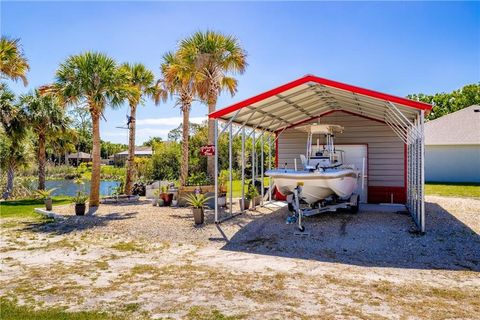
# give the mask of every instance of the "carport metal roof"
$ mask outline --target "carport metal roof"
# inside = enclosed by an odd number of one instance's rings
[[[311,75],[307,75],[298,79],[240,102],[225,108],[216,111],[210,114],[208,118],[228,121],[248,127],[266,131],[275,132],[318,117],[330,111],[342,110],[387,123],[398,134],[399,129],[407,127],[415,120],[421,110],[430,111],[432,106],[421,102],[411,100],[318,77]]]

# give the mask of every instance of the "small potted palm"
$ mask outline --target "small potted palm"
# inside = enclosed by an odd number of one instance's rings
[[[153,198],[151,200],[152,206],[157,206],[158,202],[159,204],[159,199],[160,189],[157,189],[153,191]]]
[[[52,193],[58,188],[51,188],[53,189],[43,190],[37,190],[36,192],[40,197],[40,198],[44,200],[45,206],[47,211],[51,211],[52,209],[52,199],[51,197]]]
[[[229,170],[223,170],[220,172],[219,179],[219,192],[217,200],[219,208],[220,207],[225,207],[226,205],[227,181],[228,183],[229,179]]]
[[[242,210],[246,210],[250,208],[250,205],[252,201],[256,201],[255,200],[258,196],[259,195],[257,189],[251,184],[249,184],[247,190],[247,191],[245,194],[245,199],[240,199],[240,208],[241,206]],[[243,203],[243,207],[242,209],[242,205]]]
[[[86,208],[86,204],[88,197],[83,191],[78,191],[75,197],[74,196],[75,208],[75,214],[79,216],[81,216],[85,215]]]
[[[186,203],[192,207],[192,212],[194,217],[194,221],[196,225],[199,225],[204,223],[204,208],[206,204],[206,202],[211,198],[209,197],[208,197],[203,194],[189,194],[187,195],[186,195],[184,199],[185,199]]]

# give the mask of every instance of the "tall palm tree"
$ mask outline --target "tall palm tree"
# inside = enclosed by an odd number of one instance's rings
[[[15,95],[4,83],[0,83],[0,117],[1,129],[3,130],[2,137],[2,153],[0,157],[0,166],[2,169],[7,171],[7,182],[5,190],[2,196],[4,199],[8,199],[13,190],[14,184],[15,170],[20,166],[27,162],[24,141],[27,134],[26,125],[26,118],[22,111],[15,103]]]
[[[199,79],[194,66],[181,58],[177,53],[169,52],[163,56],[163,62],[161,66],[162,78],[158,83],[161,88],[157,94],[157,100],[161,99],[165,100],[168,95],[176,98],[176,104],[180,106],[183,115],[182,130],[182,135],[183,139],[182,146],[182,159],[180,175],[180,185],[185,186],[188,176],[189,148],[189,120],[191,105],[197,94],[197,84]]]
[[[58,98],[54,95],[40,95],[39,91],[37,89],[32,93],[20,96],[20,105],[28,121],[28,125],[36,135],[37,139],[38,183],[38,190],[45,190],[45,176],[46,154],[46,144],[49,137],[67,129],[69,121],[65,114],[63,106],[59,102]]]
[[[124,191],[128,196],[132,194],[133,175],[134,171],[135,141],[136,119],[136,111],[139,104],[143,102],[145,96],[155,99],[157,88],[154,78],[154,74],[142,64],[138,63],[135,64],[123,63],[120,68],[121,72],[125,73],[126,77],[127,85],[131,86],[134,90],[134,94],[131,94],[127,100],[130,108],[129,127],[129,139],[126,176]],[[158,103],[158,99],[154,101]]]
[[[86,52],[81,54],[71,56],[63,63],[60,66],[56,73],[56,82],[51,86],[45,87],[41,90],[45,93],[52,92],[59,96],[64,104],[87,104],[92,120],[92,172],[89,205],[94,207],[99,205],[100,169],[100,120],[107,105],[113,108],[120,107],[124,100],[132,93],[132,89],[125,85],[125,74],[119,71],[116,62],[111,58],[101,53],[95,52]]]
[[[227,91],[233,96],[237,90],[237,80],[228,74],[242,74],[245,70],[247,66],[246,58],[247,54],[235,37],[212,31],[198,32],[180,42],[179,51],[179,55],[189,63],[195,65],[197,72],[201,75],[201,80],[198,85],[198,92],[201,98],[208,106],[208,114],[215,111],[218,98],[222,91]],[[208,144],[214,144],[214,120],[208,120]],[[207,172],[211,178],[214,174],[214,157],[207,157]]]
[[[8,78],[16,81],[20,79],[22,80],[25,86],[28,84],[26,74],[29,70],[30,67],[21,47],[19,39],[10,39],[4,36],[1,36],[0,41],[0,76],[4,78]]]

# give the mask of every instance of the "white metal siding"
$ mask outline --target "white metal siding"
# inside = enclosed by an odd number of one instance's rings
[[[425,177],[426,181],[439,182],[480,182],[480,145],[427,145],[425,151]]]
[[[404,144],[388,126],[382,123],[353,115],[342,112],[335,112],[321,118],[319,123],[337,124],[346,128],[342,134],[337,134],[334,140],[336,144],[368,144],[368,186],[397,187],[404,187]],[[278,164],[282,169],[286,161],[288,168],[293,168],[294,164],[294,158],[297,158],[297,165],[300,166],[299,154],[305,154],[306,146],[306,134],[292,128],[284,131],[278,140]],[[313,143],[316,144],[315,137]]]

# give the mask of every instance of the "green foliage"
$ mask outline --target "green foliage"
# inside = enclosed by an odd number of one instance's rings
[[[154,152],[151,159],[151,165],[148,169],[147,177],[153,180],[174,180],[178,179],[180,170],[180,164],[181,148],[180,144],[175,143],[171,142],[163,142],[161,143],[155,143],[153,148]]]
[[[253,184],[254,183],[249,183],[248,186],[247,192],[245,193],[245,197],[248,201],[249,200],[253,199],[259,195],[258,191]]]
[[[406,96],[410,99],[425,102],[433,105],[432,112],[427,117],[428,120],[432,120],[453,112],[457,111],[475,104],[480,105],[480,83],[466,85],[461,89],[448,93],[437,93],[433,95],[428,95],[420,93],[418,94],[413,94]]]
[[[78,193],[73,198],[74,203],[77,204],[85,204],[87,202],[88,196],[85,192],[81,191],[76,192]]]
[[[125,144],[118,143],[114,143],[107,141],[101,141],[101,157],[105,159],[106,159],[110,156],[123,151],[127,149],[129,147]],[[88,146],[91,147],[91,146],[92,145]]]
[[[430,182],[425,184],[425,193],[428,195],[435,195],[451,197],[460,197],[473,198],[480,199],[480,184],[476,183],[434,183]]]
[[[161,143],[163,141],[161,137],[150,137],[149,139],[142,144],[142,146],[147,146],[152,147],[157,143]]]
[[[21,79],[26,87],[28,83],[26,76],[26,74],[30,68],[28,61],[25,56],[22,47],[20,43],[20,39],[11,39],[7,37],[2,35],[0,39],[0,78],[8,78],[15,81]]]
[[[192,172],[188,178],[185,185],[192,186],[210,185],[214,183],[213,182],[212,179],[207,176],[206,172]]]
[[[210,197],[206,197],[205,194],[187,194],[184,198],[187,204],[193,207],[194,208],[203,208],[208,200],[212,198]]]
[[[2,297],[0,300],[0,318],[3,320],[55,320],[59,319],[66,320],[114,320],[127,319],[124,317],[120,317],[102,312],[92,311],[68,312],[60,308],[43,308],[39,309],[28,306],[18,306],[15,302]]]
[[[45,200],[46,199],[50,199],[52,194],[58,188],[50,188],[52,189],[42,190],[37,190],[36,193],[40,198]]]

